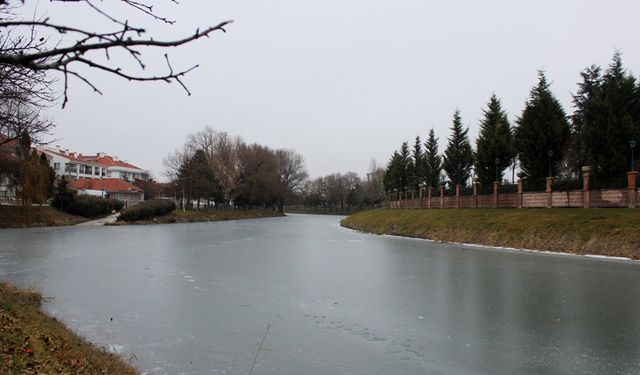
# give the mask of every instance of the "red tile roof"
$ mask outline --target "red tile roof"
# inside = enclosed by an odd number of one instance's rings
[[[92,162],[105,166],[114,166],[142,170],[142,169],[134,165],[125,162],[120,160],[115,161],[113,157],[107,155],[103,156],[93,155],[81,155],[77,157],[81,160]]]
[[[68,159],[71,161],[80,163],[83,162],[88,162],[83,159],[80,159],[71,155],[68,153],[63,153],[50,150],[47,150],[44,152],[54,154]]]
[[[71,188],[78,190],[103,190],[106,192],[143,192],[143,190],[125,180],[112,178],[108,178],[104,179],[83,179],[73,180],[70,184]]]

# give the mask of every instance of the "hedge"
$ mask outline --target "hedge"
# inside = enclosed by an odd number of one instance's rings
[[[113,211],[119,211],[124,207],[124,203],[118,200],[86,195],[77,195],[69,205],[65,207],[63,207],[65,212],[72,214],[90,218],[101,215],[109,214]]]
[[[175,210],[176,206],[174,202],[170,200],[165,200],[157,199],[155,200],[150,200],[145,202],[128,208],[123,211],[119,217],[119,220],[126,221],[134,221],[148,219],[157,216],[165,215]]]

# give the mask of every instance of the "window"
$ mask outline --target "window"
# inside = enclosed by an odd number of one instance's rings
[[[92,173],[92,167],[90,166],[85,166],[85,168],[84,173],[87,174],[91,175]]]
[[[60,170],[60,163],[58,162],[54,162],[54,164],[53,169],[57,171]]]
[[[100,169],[99,167],[95,167],[95,173],[93,173],[97,176],[101,175],[100,174]]]

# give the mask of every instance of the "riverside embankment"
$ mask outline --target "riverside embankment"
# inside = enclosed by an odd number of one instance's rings
[[[628,209],[512,209],[400,210],[381,209],[354,214],[341,221],[342,226],[364,232],[429,239],[438,241],[475,244],[580,254],[590,254],[640,259],[640,210]]]

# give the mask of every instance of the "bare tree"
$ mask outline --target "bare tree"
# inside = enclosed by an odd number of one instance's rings
[[[123,14],[126,9],[137,11],[168,27],[174,24],[173,20],[156,13],[151,0],[116,0],[121,9],[113,13],[107,11],[103,3],[96,0],[52,0],[52,3],[60,3],[73,7],[72,11],[77,11],[81,7],[98,14],[104,21],[104,25],[96,25],[90,29],[57,23],[45,17],[20,18],[14,17],[24,5],[24,1],[14,0],[0,0],[0,33],[6,38],[9,48],[13,41],[19,40],[22,48],[18,50],[8,48],[0,49],[0,66],[18,67],[34,72],[50,71],[60,73],[64,79],[63,108],[68,101],[68,83],[70,77],[75,77],[89,86],[97,93],[102,93],[79,68],[81,66],[100,71],[131,81],[163,81],[169,83],[176,82],[190,95],[189,91],[182,78],[199,65],[194,65],[187,68],[174,70],[167,53],[164,54],[166,69],[163,73],[153,74],[139,74],[116,65],[110,58],[113,51],[124,51],[143,71],[147,66],[143,58],[142,48],[147,47],[165,50],[187,44],[200,39],[209,37],[217,31],[226,32],[225,27],[233,21],[224,21],[195,31],[189,35],[170,40],[161,40],[147,35],[147,30],[143,26],[130,24]],[[165,0],[168,2],[177,4],[176,0]],[[100,56],[105,56],[107,61],[101,60]]]
[[[231,137],[228,133],[216,131],[207,126],[204,130],[188,136],[187,147],[198,149],[202,149],[207,155],[212,171],[219,180],[223,188],[223,194],[227,204],[232,202],[236,196],[240,177],[240,164],[238,153],[244,142],[240,137]]]
[[[282,149],[276,151],[276,156],[280,181],[280,191],[278,195],[278,209],[282,212],[284,208],[285,201],[295,192],[299,191],[302,187],[304,182],[307,178],[308,174],[305,169],[303,156],[292,150]]]
[[[39,144],[43,142],[42,137],[50,133],[54,126],[54,124],[51,120],[41,117],[39,107],[32,105],[25,104],[12,100],[8,100],[0,103],[0,141],[0,146],[11,142],[27,135],[30,140],[33,144]]]

